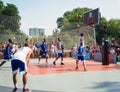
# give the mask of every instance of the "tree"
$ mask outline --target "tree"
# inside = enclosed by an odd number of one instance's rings
[[[5,41],[9,38],[13,39],[15,36],[16,40],[16,41],[21,42],[25,41],[26,37],[27,38],[29,37],[24,33],[21,32],[20,28],[21,22],[20,24],[21,17],[19,16],[19,12],[17,7],[13,4],[9,4],[9,3],[5,6],[1,0],[0,1],[0,38],[1,36],[0,42],[1,42]]]
[[[78,24],[82,25],[81,24],[83,21],[83,17],[80,19],[78,17],[79,15],[83,16],[86,11],[87,12],[91,10],[90,8],[77,8],[75,9],[71,10],[73,11],[68,11],[63,14],[63,17],[59,17],[57,20],[57,26],[58,28],[62,27],[64,31],[67,30],[76,28],[77,23]],[[71,27],[71,25],[72,25],[72,26]]]
[[[108,34],[106,27],[107,29],[108,22],[105,17],[101,17],[100,22],[100,24],[98,26],[97,24],[95,28],[96,30],[96,39],[97,43],[101,44],[103,37],[107,36],[107,32]]]
[[[3,8],[4,10],[4,5],[2,1],[0,1],[0,13],[1,15]]]
[[[60,34],[63,32],[66,32],[67,35],[63,35],[68,37],[66,37],[64,38],[72,37],[70,38],[71,40],[71,41],[68,42],[70,43],[65,42],[65,44],[69,44],[72,43],[72,38],[73,39],[74,39],[73,37],[75,36],[74,33],[78,34],[74,31],[78,30],[79,31],[82,26],[84,13],[89,11],[93,9],[89,8],[85,7],[86,8],[78,8],[74,9],[71,11],[66,11],[63,15],[63,17],[59,17],[57,20],[57,27],[61,29]],[[101,17],[100,19],[100,23],[99,25],[95,25],[96,33],[96,40],[98,44],[101,44],[103,37],[107,39],[109,39],[116,38],[114,39],[120,38],[120,19],[113,19],[113,18],[109,20],[108,21],[105,17]],[[87,37],[86,42],[87,44],[93,40],[92,38],[88,39]],[[83,16],[79,18],[78,16]],[[79,27],[76,25],[80,25]],[[89,31],[91,30],[89,29],[88,29]],[[68,34],[69,36],[67,36]],[[69,34],[70,33],[72,34]]]
[[[111,38],[113,37],[117,39],[119,36],[120,38],[120,19],[110,19],[108,22],[108,26],[109,34]]]
[[[7,5],[2,11],[2,15],[0,15],[1,19],[2,17],[1,23],[4,27],[5,29],[9,29],[14,32],[17,32],[20,28],[20,19],[21,19],[19,15],[19,12],[16,6],[12,4],[7,4]]]

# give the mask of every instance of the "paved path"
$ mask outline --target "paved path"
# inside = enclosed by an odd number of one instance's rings
[[[87,65],[87,70],[89,71],[85,72],[83,70],[81,66],[79,69],[80,70],[75,70],[75,60],[70,58],[67,58],[63,61],[65,61],[65,66],[61,66],[60,64],[60,60],[58,60],[57,64],[55,67],[52,63],[53,59],[49,59],[49,63],[47,66],[44,59],[43,58],[39,65],[37,62],[37,59],[32,59],[28,68],[29,72],[28,77],[29,81],[27,86],[32,89],[32,92],[120,92],[120,66],[119,64],[113,65],[115,64],[111,64],[108,66],[103,66],[100,62],[90,61],[86,61]],[[10,64],[8,61],[2,68],[0,71],[0,92],[11,92],[13,88],[12,77]],[[22,81],[22,77],[20,74],[18,77],[18,82],[19,92],[23,92],[21,91],[22,87],[22,84],[21,79]]]

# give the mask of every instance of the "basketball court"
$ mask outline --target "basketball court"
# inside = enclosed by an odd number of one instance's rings
[[[81,62],[79,64],[79,69],[77,70],[75,70],[75,66],[76,60],[72,58],[64,58],[64,61],[65,65],[61,66],[60,63],[60,59],[57,61],[55,67],[53,64],[54,59],[50,59],[48,60],[49,64],[47,64],[45,63],[45,59],[42,59],[40,63],[38,65],[38,59],[31,59],[28,68],[28,83],[27,87],[31,89],[32,91],[33,92],[120,92],[120,63],[115,64],[103,65],[102,66],[102,62],[98,62],[91,60],[86,60],[87,71],[85,73]],[[12,80],[12,74],[10,62],[7,62],[0,70],[0,92],[10,92],[12,91],[14,86]],[[99,17],[100,19],[99,13],[99,9],[95,9],[95,10],[85,13],[84,18],[84,24],[87,25],[99,24]],[[22,76],[18,74],[18,88],[19,88],[18,92],[22,92]]]
[[[28,77],[29,81],[27,86],[32,89],[32,92],[119,92],[120,88],[120,82],[119,77],[120,79],[120,64],[115,64],[103,65],[101,64],[103,63],[90,60],[91,61],[86,61],[87,67],[87,72],[84,72],[83,70],[82,63],[79,64],[79,69],[77,70],[75,70],[75,59],[71,58],[66,58],[64,59],[65,65],[63,66],[60,65],[60,59],[56,62],[56,66],[55,67],[52,63],[54,59],[49,59],[49,64],[47,65],[46,66],[45,59],[42,59],[40,63],[38,65],[38,59],[31,59],[30,64],[28,68]],[[13,88],[12,78],[11,67],[9,62],[2,66],[2,67],[0,71],[0,92],[11,92]],[[18,77],[18,84],[19,92],[22,92],[22,77],[20,74]]]
[[[76,60],[72,58],[65,58],[64,60],[66,61],[64,66],[60,65],[60,61],[56,63],[58,64],[54,65],[53,64],[52,62],[49,62],[49,64],[43,63],[41,61],[41,64],[38,64],[34,63],[29,65],[28,70],[30,74],[34,76],[38,75],[42,75],[55,74],[67,73],[74,72],[84,72],[83,67],[81,61],[79,64],[79,69],[77,70],[75,70]],[[100,71],[115,70],[120,70],[120,65],[111,64],[109,65],[104,65],[106,66],[102,65],[102,64],[101,62],[97,62],[92,60],[87,61],[89,60],[86,61],[87,71],[94,71],[92,72],[96,71]]]

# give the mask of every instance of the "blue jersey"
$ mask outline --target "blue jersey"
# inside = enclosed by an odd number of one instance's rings
[[[8,48],[8,47],[7,45],[3,51],[4,59],[9,59]]]
[[[13,49],[12,44],[7,44],[7,45],[4,50],[3,52],[4,58],[4,59],[8,59],[12,58],[13,53],[12,50]]]
[[[90,53],[90,50],[86,49],[85,51],[86,53]]]
[[[84,56],[84,47],[80,46],[78,48],[78,56]]]
[[[13,55],[12,49],[13,51],[13,47],[12,43],[10,43],[9,50],[9,54],[10,56]]]
[[[47,43],[46,42],[42,42],[41,47],[42,51],[45,52],[47,51]]]

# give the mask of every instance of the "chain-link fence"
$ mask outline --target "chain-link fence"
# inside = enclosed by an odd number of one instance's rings
[[[85,45],[87,45],[91,46],[93,43],[94,38],[95,40],[95,34],[93,28],[93,27],[83,25],[82,23],[78,23],[80,24],[78,25],[75,24],[79,24],[75,22],[72,23],[64,24],[64,29],[61,28],[61,30],[54,33],[53,32],[53,36],[48,37],[44,36],[46,37],[41,36],[33,37],[31,39],[31,43],[41,43],[43,40],[43,38],[46,38],[47,43],[50,44],[51,44],[53,41],[55,45],[57,41],[58,36],[59,38],[60,36],[63,45],[65,49],[69,49],[73,46],[77,46],[79,34],[82,33],[84,34],[85,41]],[[18,17],[14,17],[10,16],[0,15],[0,42],[3,43],[7,42],[9,40],[7,39],[12,39],[14,43],[15,42],[20,43],[24,43],[26,38],[25,37],[23,34],[22,35],[19,29],[18,31],[20,24],[19,26],[20,18]]]
[[[18,43],[24,43],[26,38],[24,37],[26,36],[20,35],[14,35],[4,34],[0,34],[0,41],[1,43],[5,43],[9,40],[7,39],[12,39],[13,42]]]
[[[62,32],[58,34],[58,37],[60,37],[62,41],[63,46],[64,44],[65,49],[69,49],[73,46],[77,46],[78,42],[78,40],[80,33],[83,33],[84,34],[85,44],[85,45],[92,46],[93,44],[94,39],[95,41],[95,37],[94,28],[93,28],[89,26],[82,26],[82,27],[74,29],[75,30],[71,30],[64,32]]]
[[[92,27],[88,26],[83,26],[78,28],[76,27],[75,29],[71,30],[63,31],[59,32],[55,32],[53,36],[49,37],[40,37],[42,36],[32,37],[31,39],[32,43],[41,43],[43,40],[43,38],[46,38],[47,43],[50,44],[52,43],[50,42],[54,42],[55,45],[57,41],[58,36],[59,38],[60,36],[62,44],[66,50],[68,50],[73,46],[77,46],[79,35],[81,33],[83,33],[84,34],[85,44],[86,45],[92,46],[93,44],[93,42],[95,39],[94,29]]]

